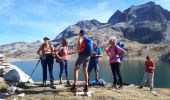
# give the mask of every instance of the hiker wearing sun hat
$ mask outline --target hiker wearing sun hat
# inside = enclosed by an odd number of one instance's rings
[[[47,65],[48,67],[49,73],[51,85],[51,87],[55,87],[53,86],[54,84],[53,70],[54,56],[53,58],[54,47],[51,45],[50,40],[48,37],[44,37],[44,42],[40,47],[37,52],[37,53],[40,57],[42,66],[43,76],[43,84],[41,85],[45,86],[46,85],[47,75]]]

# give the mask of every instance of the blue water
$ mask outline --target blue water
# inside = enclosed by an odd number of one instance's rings
[[[124,81],[129,84],[134,84],[139,85],[143,77],[144,73],[144,61],[126,61],[121,64],[121,68]],[[155,72],[154,83],[155,87],[170,88],[170,74],[169,76],[170,70],[170,64],[163,63],[161,62],[156,62],[156,68]],[[100,64],[100,78],[106,79],[104,80],[108,82],[113,82],[113,78],[110,66],[109,67],[108,61],[102,60],[104,61],[100,61],[99,66]],[[36,65],[38,61],[20,61],[18,62],[11,62],[14,64],[24,71],[26,73],[29,75],[30,75]],[[42,68],[40,62],[38,66],[35,70],[34,75],[33,73],[32,79],[35,81],[42,81]],[[56,63],[54,65],[54,73],[53,73],[55,80],[58,80],[59,72],[59,65],[60,64]],[[70,61],[72,62],[69,62],[69,75],[70,79],[73,79],[74,61]],[[84,75],[81,67],[79,74],[79,80],[84,80]],[[91,79],[94,79],[94,70],[91,75]],[[63,74],[63,79],[65,79],[65,74]]]

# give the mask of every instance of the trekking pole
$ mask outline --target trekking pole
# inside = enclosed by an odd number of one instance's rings
[[[33,74],[38,65],[40,61],[40,58],[37,63],[32,72],[27,82],[28,84],[29,82],[29,81]]]

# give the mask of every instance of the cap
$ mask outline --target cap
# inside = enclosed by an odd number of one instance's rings
[[[84,30],[80,30],[80,34],[86,34]]]
[[[44,37],[43,41],[44,40],[51,40],[47,37]]]

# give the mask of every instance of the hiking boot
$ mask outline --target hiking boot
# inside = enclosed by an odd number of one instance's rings
[[[71,85],[69,81],[67,81],[65,86],[68,87],[72,86]]]
[[[113,85],[109,88],[113,88],[117,89],[118,88],[117,84],[111,84]]]
[[[71,91],[75,93],[79,91],[78,90],[75,84],[74,83],[70,89]]]
[[[122,88],[123,90],[123,85],[120,85],[117,89],[121,90]]]
[[[150,88],[150,92],[153,92],[153,88]]]
[[[142,89],[143,89],[143,86],[140,86],[137,88]]]
[[[55,89],[56,89],[56,86],[55,88],[54,83],[51,83],[50,88]]]
[[[84,92],[88,92],[89,90],[88,85],[85,85],[83,90]]]
[[[41,87],[45,87],[46,86],[46,82],[44,80],[43,83],[42,82]]]

